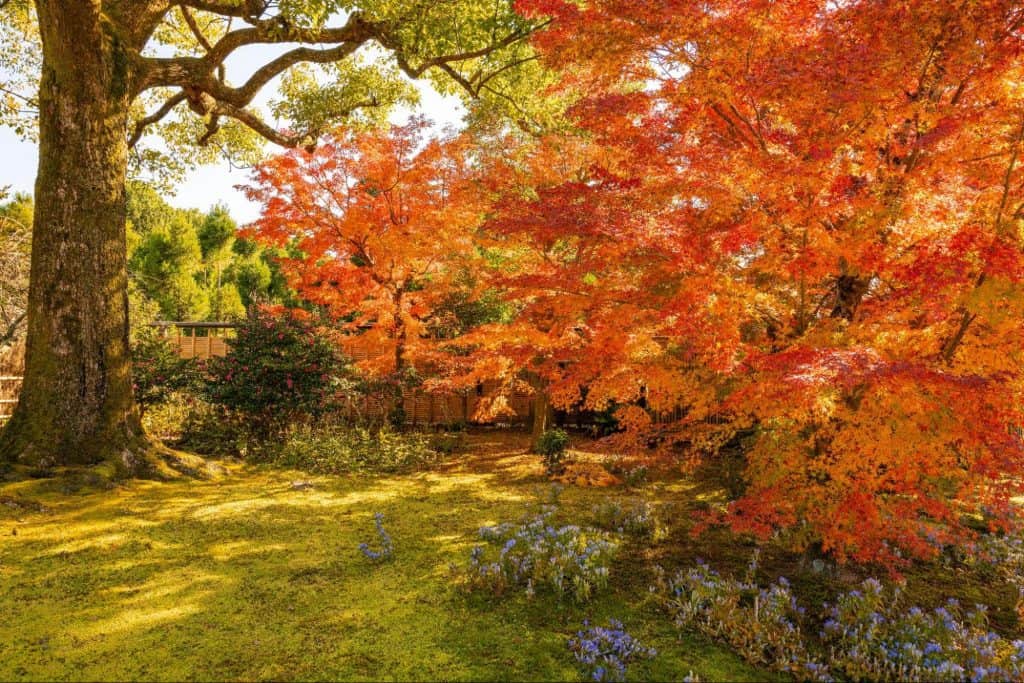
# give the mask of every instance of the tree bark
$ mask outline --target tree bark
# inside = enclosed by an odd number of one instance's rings
[[[534,393],[531,408],[532,425],[531,434],[531,449],[537,453],[539,440],[551,426],[554,419],[554,411],[543,381],[540,377],[534,376],[530,378],[534,389]]]
[[[0,439],[0,458],[41,467],[92,464],[112,459],[133,474],[141,462],[140,453],[148,447],[133,400],[129,357],[125,225],[126,132],[132,91],[132,50],[118,39],[96,0],[37,0],[43,47],[43,59],[39,101],[39,164],[36,184],[24,382],[19,404]]]

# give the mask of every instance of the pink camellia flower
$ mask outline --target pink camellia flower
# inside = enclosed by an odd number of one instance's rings
[[[293,381],[290,377],[286,379],[286,384],[289,389],[293,389]]]

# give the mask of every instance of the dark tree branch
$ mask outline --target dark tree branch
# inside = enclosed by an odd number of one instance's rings
[[[316,49],[308,47],[300,47],[289,51],[269,62],[258,70],[242,85],[236,88],[228,87],[221,81],[210,82],[205,90],[219,100],[231,103],[237,106],[246,106],[268,83],[291,67],[300,63],[310,63],[325,64],[340,61],[354,53],[364,42],[351,41],[343,43],[335,47],[327,49]]]
[[[221,63],[232,53],[242,47],[255,44],[300,43],[311,45],[356,42],[362,43],[376,36],[381,27],[365,20],[361,14],[355,12],[349,18],[345,25],[340,27],[306,28],[292,26],[282,17],[275,17],[261,20],[252,26],[229,32],[220,39],[203,59],[204,66],[211,67]]]
[[[137,121],[132,135],[129,140],[129,147],[134,147],[142,136],[145,128],[160,121],[165,117],[179,104],[186,100],[186,95],[183,91],[177,93],[170,98],[158,109],[153,113]]]
[[[500,40],[480,49],[434,57],[426,60],[418,66],[412,66],[403,52],[402,46],[383,32],[375,36],[378,42],[384,47],[392,51],[401,69],[412,78],[419,78],[430,68],[439,67],[486,56],[498,50],[524,40],[547,23],[528,30],[514,32]],[[464,77],[460,77],[462,81],[468,82]]]
[[[418,78],[431,68],[440,68],[472,97],[477,97],[491,79],[505,71],[535,58],[523,58],[486,74],[478,70],[467,78],[453,65],[469,60],[480,58],[521,41],[546,24],[512,32],[484,47],[432,57],[414,65],[399,39],[390,34],[388,25],[366,20],[360,13],[353,13],[343,26],[318,28],[295,27],[282,16],[260,18],[271,4],[262,0],[243,0],[239,2],[204,0],[183,0],[177,3],[189,27],[207,53],[201,57],[144,58],[140,60],[139,92],[156,87],[181,88],[182,92],[153,114],[140,121],[132,140],[137,141],[144,127],[158,121],[184,99],[195,112],[207,118],[207,130],[199,142],[208,143],[219,128],[221,117],[228,117],[239,121],[271,142],[287,147],[312,145],[320,131],[311,130],[301,134],[284,133],[275,130],[247,108],[264,87],[291,67],[301,63],[327,64],[342,61],[367,42],[374,41],[391,52],[401,70],[411,78]],[[254,72],[244,84],[235,87],[226,84],[222,64],[233,52],[246,45],[293,43],[305,43],[276,57]],[[250,25],[227,33],[214,43],[206,38],[188,8],[246,18]],[[337,114],[343,116],[360,107],[380,106],[375,98]]]
[[[472,75],[471,80],[478,94],[487,83],[504,72],[522,65],[539,59],[538,55],[532,55],[528,57],[513,61],[497,69],[484,76],[479,70]]]
[[[345,53],[333,59],[340,59],[375,36],[377,29],[354,14],[343,27],[289,30],[287,23],[277,19],[261,20],[257,26],[228,32],[201,57],[144,58],[141,67],[143,74],[139,91],[154,87],[189,87],[211,82],[211,75],[234,50],[248,45],[296,42],[310,44],[338,44],[335,50],[343,46],[349,46]],[[240,91],[256,90],[288,67],[305,59],[323,62],[332,60],[320,54],[326,51],[301,46],[278,58],[256,73]],[[239,97],[232,99],[236,105],[242,103]]]
[[[4,93],[21,101],[37,110],[38,108],[38,101],[33,97],[27,96],[0,85],[0,92]],[[1,5],[0,9],[2,9]]]
[[[27,311],[21,311],[8,326],[4,333],[0,335],[0,346],[9,343],[16,335],[19,328],[27,315]],[[0,4],[0,8],[1,10],[4,4]]]
[[[212,45],[203,33],[195,19],[187,6],[182,5],[180,8],[182,15],[187,25],[199,44],[208,52],[214,49]]]
[[[258,19],[266,12],[270,3],[265,0],[220,0],[180,0],[177,4],[182,7],[188,7],[198,10],[221,15],[252,20]]]
[[[254,112],[217,99],[205,93],[187,93],[190,106],[196,113],[208,118],[206,130],[198,142],[202,145],[208,144],[220,128],[220,120],[225,117],[238,121],[269,141],[285,148],[295,148],[302,147],[310,149],[314,146],[321,131],[314,129],[297,133],[290,133],[277,130],[265,122]],[[345,108],[334,113],[335,117],[345,117],[358,109],[379,106],[377,99],[370,99]]]

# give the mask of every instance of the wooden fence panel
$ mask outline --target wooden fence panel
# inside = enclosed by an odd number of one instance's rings
[[[23,377],[15,375],[8,375],[6,376],[0,376],[0,423],[9,419],[17,403]]]

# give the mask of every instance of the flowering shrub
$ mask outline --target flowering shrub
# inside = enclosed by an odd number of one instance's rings
[[[765,588],[759,588],[751,579],[741,580],[722,577],[701,561],[697,566],[664,581],[665,606],[679,628],[694,628],[712,637],[723,640],[748,661],[754,664],[789,673],[801,679],[822,680],[829,678],[827,668],[809,654],[801,630],[805,617],[804,610],[797,603],[785,578]]]
[[[580,631],[568,641],[568,645],[578,662],[585,667],[588,679],[599,682],[610,681],[620,682],[626,680],[626,669],[628,664],[639,660],[653,658],[658,653],[652,648],[646,647],[625,631],[621,622],[613,619],[609,621],[609,627],[593,626]],[[588,627],[589,623],[584,621],[584,627]]]
[[[513,588],[524,588],[527,595],[531,598],[537,589],[546,588],[559,595],[570,594],[577,602],[585,602],[591,598],[594,592],[607,586],[609,574],[608,567],[617,546],[600,532],[582,529],[576,526],[554,527],[549,520],[554,508],[547,507],[539,514],[520,526],[505,524],[493,527],[484,527],[479,530],[480,537],[490,545],[500,547],[496,558],[489,560],[484,547],[478,546],[472,550],[466,578],[470,587],[500,595]]]
[[[292,313],[277,314],[255,309],[237,331],[227,356],[211,358],[206,365],[207,375],[202,390],[209,402],[244,415],[257,433],[265,439],[280,431],[287,425],[328,410],[341,390],[350,385],[345,380],[346,366],[333,347],[318,331],[311,321]]]
[[[376,431],[366,428],[352,428],[341,426],[325,426],[295,425],[290,428],[281,444],[268,454],[268,459],[276,465],[322,474],[337,474],[355,472],[399,472],[425,467],[437,463],[441,455],[430,447],[430,437],[426,434],[396,432],[385,426]]]
[[[363,555],[375,562],[381,562],[393,559],[393,543],[390,536],[383,527],[383,521],[384,515],[376,512],[374,516],[376,532],[379,540],[380,546],[379,550],[374,550],[366,543],[360,543],[358,548]]]
[[[592,510],[596,526],[606,530],[641,538],[659,541],[663,539],[668,531],[661,525],[655,514],[653,505],[647,501],[639,500],[632,500],[624,505],[617,501],[607,501],[594,506]]]
[[[180,357],[166,340],[153,331],[147,329],[132,345],[132,373],[133,389],[136,402],[144,412],[151,407],[165,402],[177,392],[186,392],[195,388],[198,377],[197,368],[194,361]]]
[[[826,607],[826,618],[820,635],[829,652],[832,669],[850,679],[956,681],[960,680],[983,681],[1021,680],[1024,676],[1024,640],[1009,641],[988,630],[985,611],[982,606],[965,613],[955,600],[930,612],[900,604],[898,587],[887,592],[877,580],[867,579],[860,587],[839,597],[834,606]]]

